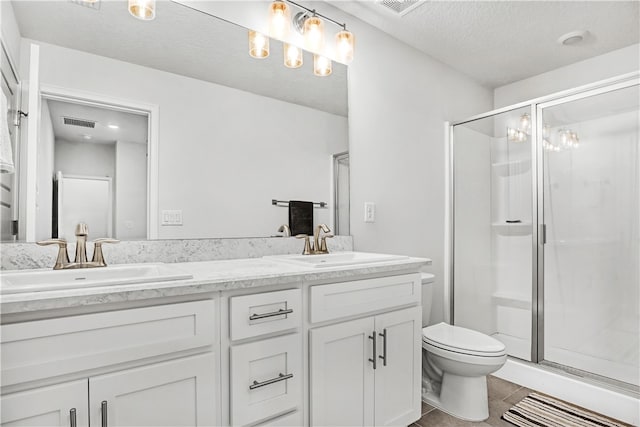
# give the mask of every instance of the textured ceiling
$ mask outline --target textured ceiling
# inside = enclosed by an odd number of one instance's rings
[[[403,17],[393,15],[372,0],[358,1],[345,1],[325,0],[333,5],[384,31],[398,39],[466,74],[485,86],[493,88],[640,42],[640,2],[636,1],[427,1]],[[588,30],[591,34],[580,45],[564,46],[557,43],[557,39],[564,34],[576,30]]]
[[[28,38],[137,64],[231,87],[340,115],[347,116],[347,97],[346,66],[334,63],[332,76],[314,77],[311,54],[306,53],[303,68],[289,69],[283,66],[282,44],[271,41],[271,55],[266,59],[257,60],[249,57],[247,30],[241,27],[173,2],[158,0],[156,19],[149,22],[139,21],[128,14],[126,1],[118,0],[101,1],[98,11],[64,0],[42,1],[14,0],[12,3],[22,36]]]
[[[55,138],[73,142],[94,143],[113,143],[117,141],[147,144],[147,116],[101,108],[59,101],[47,100],[54,131]],[[67,117],[98,122],[94,129],[63,124],[63,117]],[[110,129],[108,124],[117,125],[119,129]],[[83,135],[89,135],[92,139],[85,139]]]

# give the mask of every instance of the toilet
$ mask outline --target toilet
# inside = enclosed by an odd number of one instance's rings
[[[451,415],[467,421],[482,421],[489,418],[486,376],[500,369],[506,361],[506,349],[503,343],[485,334],[469,329],[442,323],[424,327],[422,331],[423,361],[422,395],[425,402]],[[423,302],[423,324],[428,324],[434,275],[423,274],[422,280]]]

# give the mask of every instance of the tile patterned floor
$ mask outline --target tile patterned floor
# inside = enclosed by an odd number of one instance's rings
[[[514,427],[513,425],[501,419],[501,415],[513,405],[529,394],[532,390],[490,375],[488,381],[489,413],[489,418],[482,422],[472,422],[460,420],[441,411],[423,402],[422,405],[422,418],[409,427],[465,427],[469,426],[498,427]]]

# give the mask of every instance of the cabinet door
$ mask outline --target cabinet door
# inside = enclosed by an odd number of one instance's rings
[[[311,426],[373,426],[374,376],[373,364],[368,360],[373,358],[373,340],[369,338],[373,335],[374,319],[371,317],[310,330],[310,384]]]
[[[376,316],[375,321],[375,328],[378,335],[378,361],[375,376],[375,425],[379,426],[388,425],[409,425],[420,418],[421,398],[421,324],[422,318],[420,306]]]
[[[0,420],[3,427],[14,426],[71,426],[74,409],[76,427],[84,427],[88,425],[87,397],[87,379],[5,395],[0,398],[1,402]]]
[[[89,378],[89,406],[92,426],[112,427],[117,426],[182,426],[213,425],[217,424],[216,414],[215,375],[216,364],[214,355],[210,353],[203,355],[183,358]],[[107,418],[105,424],[103,417],[105,409]]]

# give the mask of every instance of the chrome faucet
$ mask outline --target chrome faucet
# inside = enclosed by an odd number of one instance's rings
[[[43,246],[57,244],[59,247],[56,261],[53,270],[87,268],[104,267],[107,265],[104,259],[102,248],[102,244],[107,243],[119,243],[119,240],[108,238],[102,238],[94,240],[94,250],[91,262],[87,261],[86,245],[88,233],[88,229],[87,225],[83,223],[79,223],[76,227],[75,235],[77,239],[75,257],[74,262],[70,262],[67,249],[67,241],[64,239],[50,239],[37,242],[37,244]]]

